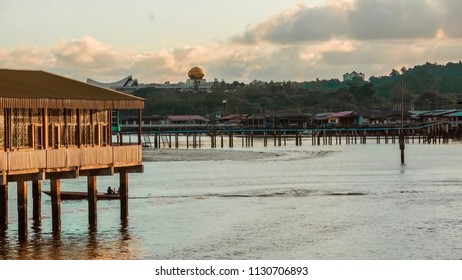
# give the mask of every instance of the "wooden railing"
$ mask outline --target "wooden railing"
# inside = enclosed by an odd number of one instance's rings
[[[32,150],[16,151],[0,152],[0,172],[43,169],[51,169],[77,167],[81,168],[85,167],[114,166],[119,167],[137,165],[141,164],[141,146],[110,146],[104,147],[76,148],[49,150]]]
[[[114,146],[112,152],[113,150],[113,161],[115,166],[123,166],[123,165],[128,163],[133,164],[141,163],[142,159],[141,148],[141,146],[137,145],[135,146]]]

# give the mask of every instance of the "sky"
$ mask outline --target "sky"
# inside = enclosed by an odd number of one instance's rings
[[[366,77],[387,75],[394,69],[408,68],[428,62],[442,64],[462,60],[462,1],[458,0],[238,0],[231,1],[211,0],[173,0],[163,1],[141,0],[0,0],[0,68],[41,70],[83,81],[89,78],[102,82],[113,82],[130,75],[141,83],[185,82],[188,70],[195,66],[204,68],[206,80],[250,82],[254,80],[271,81],[305,81],[336,78],[341,80],[344,73],[355,71],[364,73]]]

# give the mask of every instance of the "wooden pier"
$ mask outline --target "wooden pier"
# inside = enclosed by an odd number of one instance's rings
[[[205,147],[212,148],[233,148],[236,144],[242,147],[254,147],[254,142],[258,141],[262,142],[264,147],[271,145],[276,146],[285,146],[289,143],[294,143],[296,147],[307,143],[315,146],[320,145],[364,144],[371,142],[379,144],[393,144],[398,143],[401,133],[405,143],[434,144],[445,144],[452,140],[461,140],[461,135],[460,130],[450,130],[447,124],[439,124],[431,124],[405,128],[402,133],[400,128],[396,127],[390,128],[379,127],[373,128],[336,128],[324,129],[320,128],[304,129],[242,129],[220,130],[211,129],[193,130],[151,131],[143,133],[143,145],[147,147],[160,148],[193,148],[193,149]],[[126,132],[125,138],[132,139],[131,134]]]
[[[120,209],[121,220],[126,222],[128,218],[128,174],[143,172],[141,138],[141,125],[138,126],[138,141],[128,145],[112,140],[112,111],[116,109],[138,109],[138,118],[141,119],[141,111],[144,106],[144,99],[97,87],[41,71],[0,70],[0,232],[5,232],[9,228],[8,217],[9,187],[15,182],[17,190],[18,235],[20,240],[27,240],[28,222],[28,199],[29,183],[32,182],[32,201],[34,226],[40,226],[42,207],[42,182],[46,180],[50,181],[52,224],[53,233],[58,233],[61,229],[61,181],[87,176],[88,208],[88,218],[90,227],[97,227],[97,177],[119,175]]]

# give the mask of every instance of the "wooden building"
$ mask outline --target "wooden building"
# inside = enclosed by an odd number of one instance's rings
[[[11,183],[17,183],[18,201],[18,228],[19,236],[27,236],[27,204],[28,182],[32,182],[34,222],[40,222],[41,181],[51,180],[53,231],[59,231],[61,226],[60,207],[60,180],[87,176],[87,187],[89,198],[89,225],[96,225],[96,176],[120,174],[121,219],[126,220],[128,216],[128,173],[143,172],[141,153],[141,131],[140,127],[137,145],[121,146],[112,142],[111,111],[117,109],[136,109],[140,118],[144,103],[143,99],[119,92],[98,87],[42,71],[4,70],[0,69],[0,214],[0,229],[6,229],[8,225],[8,188]]]

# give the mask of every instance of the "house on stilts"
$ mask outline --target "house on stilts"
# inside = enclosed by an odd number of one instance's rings
[[[143,99],[115,91],[99,87],[42,71],[14,70],[0,69],[0,230],[6,230],[8,226],[8,189],[13,184],[17,184],[18,233],[21,238],[27,236],[28,183],[32,181],[33,205],[33,222],[41,222],[41,181],[50,180],[53,231],[61,231],[60,200],[60,180],[87,176],[87,184],[90,226],[96,226],[96,212],[97,199],[96,180],[98,176],[120,175],[120,202],[121,219],[126,222],[128,215],[128,173],[143,173],[141,150],[141,127],[138,128],[138,142],[132,145],[119,145],[112,142],[112,131],[111,114],[113,110],[128,109],[138,110],[139,119],[145,103]]]

